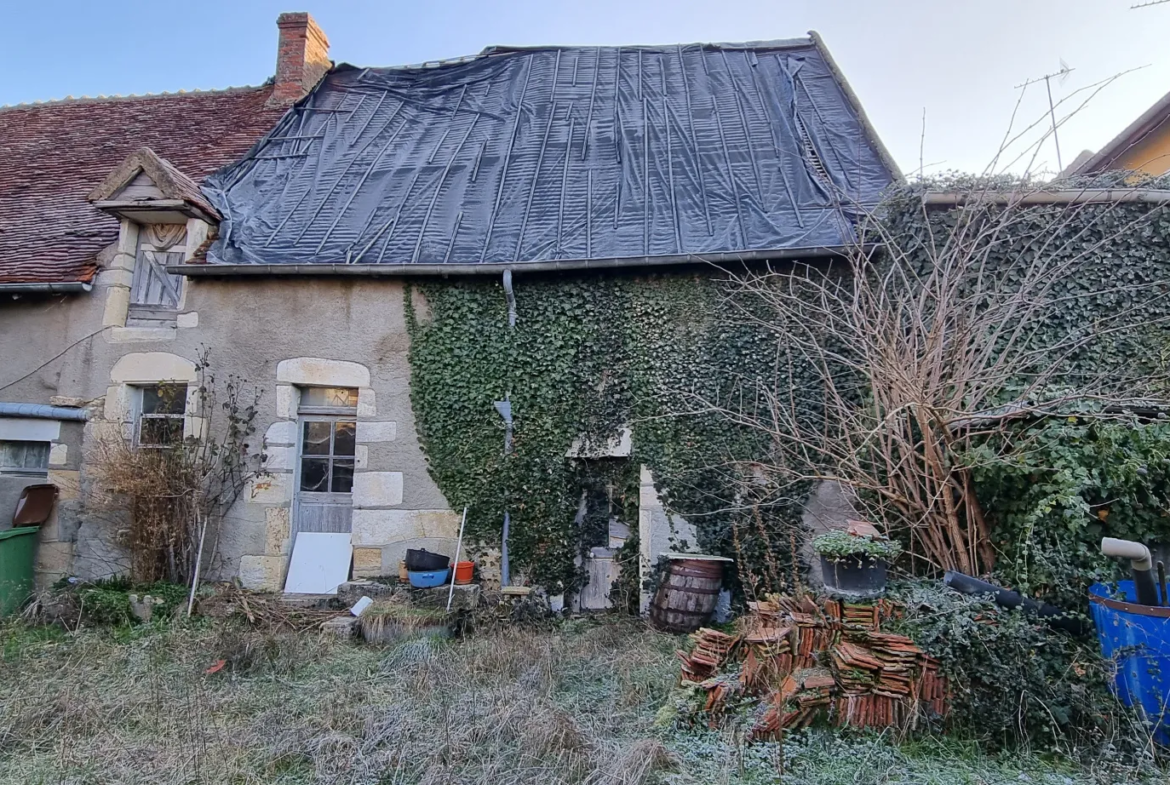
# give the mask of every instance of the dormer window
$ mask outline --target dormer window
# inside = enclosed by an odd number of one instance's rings
[[[142,148],[129,156],[86,197],[94,207],[122,220],[118,269],[132,271],[128,309],[123,324],[136,327],[174,327],[182,303],[183,277],[166,272],[167,265],[183,265],[207,238],[209,231],[218,223],[219,215],[202,194],[196,182],[148,148]],[[118,324],[120,314],[106,314],[111,323]],[[126,300],[122,299],[119,307],[126,309]]]
[[[168,273],[165,266],[181,264],[185,259],[187,234],[185,224],[146,224],[139,229],[127,325],[149,326],[174,321],[180,304],[183,281],[183,277]]]

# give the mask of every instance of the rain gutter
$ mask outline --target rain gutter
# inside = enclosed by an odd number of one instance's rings
[[[38,283],[0,283],[0,293],[10,294],[53,293],[84,293],[92,290],[92,283],[76,281],[76,282]]]
[[[923,195],[922,200],[924,205],[955,206],[967,204],[1040,205],[1063,205],[1129,203],[1170,204],[1170,190],[1163,190],[1123,188],[1119,189],[1073,189],[1050,191],[1039,191],[1026,193],[1014,192],[975,191],[969,192],[929,192]]]
[[[715,265],[742,262],[847,256],[852,253],[872,251],[876,246],[852,245],[770,250],[655,256],[470,264],[341,264],[334,263],[288,264],[243,264],[189,263],[166,266],[168,273],[189,276],[284,275],[395,276],[500,275],[510,269],[513,273],[574,271],[656,267],[700,263]]]

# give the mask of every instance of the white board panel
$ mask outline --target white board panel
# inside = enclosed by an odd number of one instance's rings
[[[341,533],[298,532],[296,538],[284,591],[288,593],[327,594],[336,594],[338,586],[347,580],[352,553],[350,533]]]

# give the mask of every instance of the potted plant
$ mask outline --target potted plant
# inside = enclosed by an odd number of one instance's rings
[[[847,597],[864,598],[879,596],[885,591],[887,565],[901,553],[901,545],[877,533],[858,534],[838,529],[818,536],[812,540],[813,551],[820,556],[824,585],[833,593]]]

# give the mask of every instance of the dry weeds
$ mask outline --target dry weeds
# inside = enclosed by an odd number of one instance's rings
[[[157,626],[125,631],[84,631],[69,636],[14,626],[0,628],[4,657],[0,693],[0,783],[308,783],[587,783],[591,785],[638,785],[671,764],[671,754],[650,737],[654,711],[673,684],[672,640],[625,623],[583,626],[556,633],[509,629],[457,641],[409,640],[387,649],[289,633],[265,633],[223,625],[191,629]],[[226,662],[217,673],[205,673],[221,659]]]

